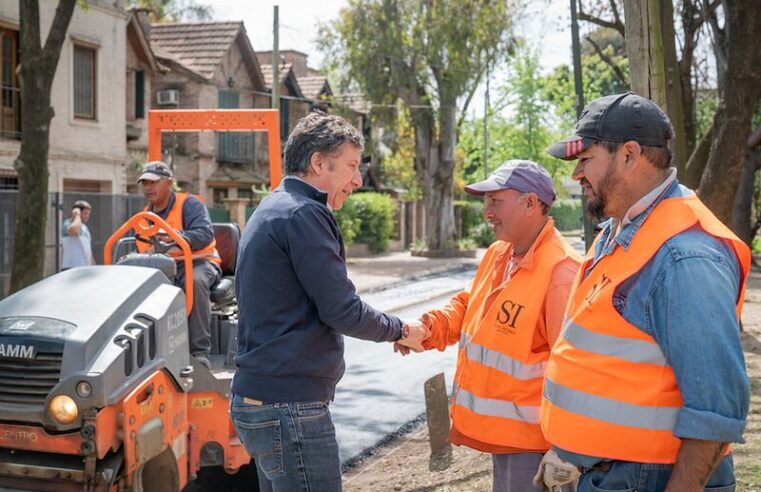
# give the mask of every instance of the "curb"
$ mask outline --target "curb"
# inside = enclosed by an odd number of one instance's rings
[[[356,291],[358,295],[370,294],[396,287],[412,282],[452,273],[457,273],[469,270],[475,271],[477,264],[470,265],[466,263],[462,263],[455,266],[447,266],[426,270],[416,274],[404,277],[394,281],[379,285],[363,288]],[[410,304],[412,305],[417,304],[417,302]]]

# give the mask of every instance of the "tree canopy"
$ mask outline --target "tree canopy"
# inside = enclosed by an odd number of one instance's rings
[[[334,66],[328,68],[330,72],[345,75],[339,85],[345,87],[353,83],[377,107],[396,107],[397,101],[402,101],[409,112],[414,133],[415,151],[415,168],[426,207],[426,236],[432,250],[453,247],[455,237],[453,206],[455,148],[459,118],[468,105],[488,65],[503,59],[511,44],[508,2],[493,2],[482,0],[350,0],[349,6],[342,10],[338,19],[320,29],[320,45]]]

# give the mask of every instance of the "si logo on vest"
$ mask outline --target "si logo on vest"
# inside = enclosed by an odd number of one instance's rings
[[[516,325],[520,315],[525,306],[514,302],[510,300],[505,300],[501,306],[497,313],[497,328],[498,332],[511,335],[515,333],[517,328]]]

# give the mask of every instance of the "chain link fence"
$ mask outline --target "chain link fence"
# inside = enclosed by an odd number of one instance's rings
[[[92,236],[92,250],[97,264],[103,264],[103,251],[106,241],[115,230],[129,218],[145,206],[145,198],[141,195],[116,195],[97,193],[49,193],[45,246],[45,275],[50,275],[59,271],[62,259],[62,227],[64,220],[70,216],[72,205],[78,200],[86,200],[92,207],[90,219],[87,224]],[[0,298],[7,296],[9,292],[11,271],[13,258],[14,230],[18,208],[23,205],[19,203],[17,190],[0,190]]]

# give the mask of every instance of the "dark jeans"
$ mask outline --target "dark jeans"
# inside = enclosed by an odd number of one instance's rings
[[[523,453],[499,454],[492,454],[493,472],[493,492],[540,492],[545,489],[533,485],[533,478],[538,470],[543,454],[538,452],[527,452]],[[561,492],[575,492],[575,483],[562,486]]]
[[[619,461],[612,461],[610,469],[600,470],[592,469],[581,476],[578,487],[578,492],[603,492],[610,491],[625,492],[629,491],[654,492],[664,491],[671,473],[672,465],[648,464]],[[704,491],[719,492],[733,492],[735,488],[735,482],[732,457],[731,453],[721,461],[709,479]]]
[[[188,318],[189,346],[191,354],[209,354],[211,347],[211,334],[210,330],[211,320],[211,309],[210,290],[219,277],[219,270],[214,264],[205,261],[194,264],[193,271],[193,308]],[[184,289],[185,277],[183,264],[178,262],[174,284]]]
[[[261,492],[296,492],[300,491],[323,492],[341,491],[341,475],[337,441],[327,402],[266,403],[261,405],[246,404],[240,395],[232,395],[230,414],[238,436],[251,457],[255,460],[259,477],[259,484]]]

